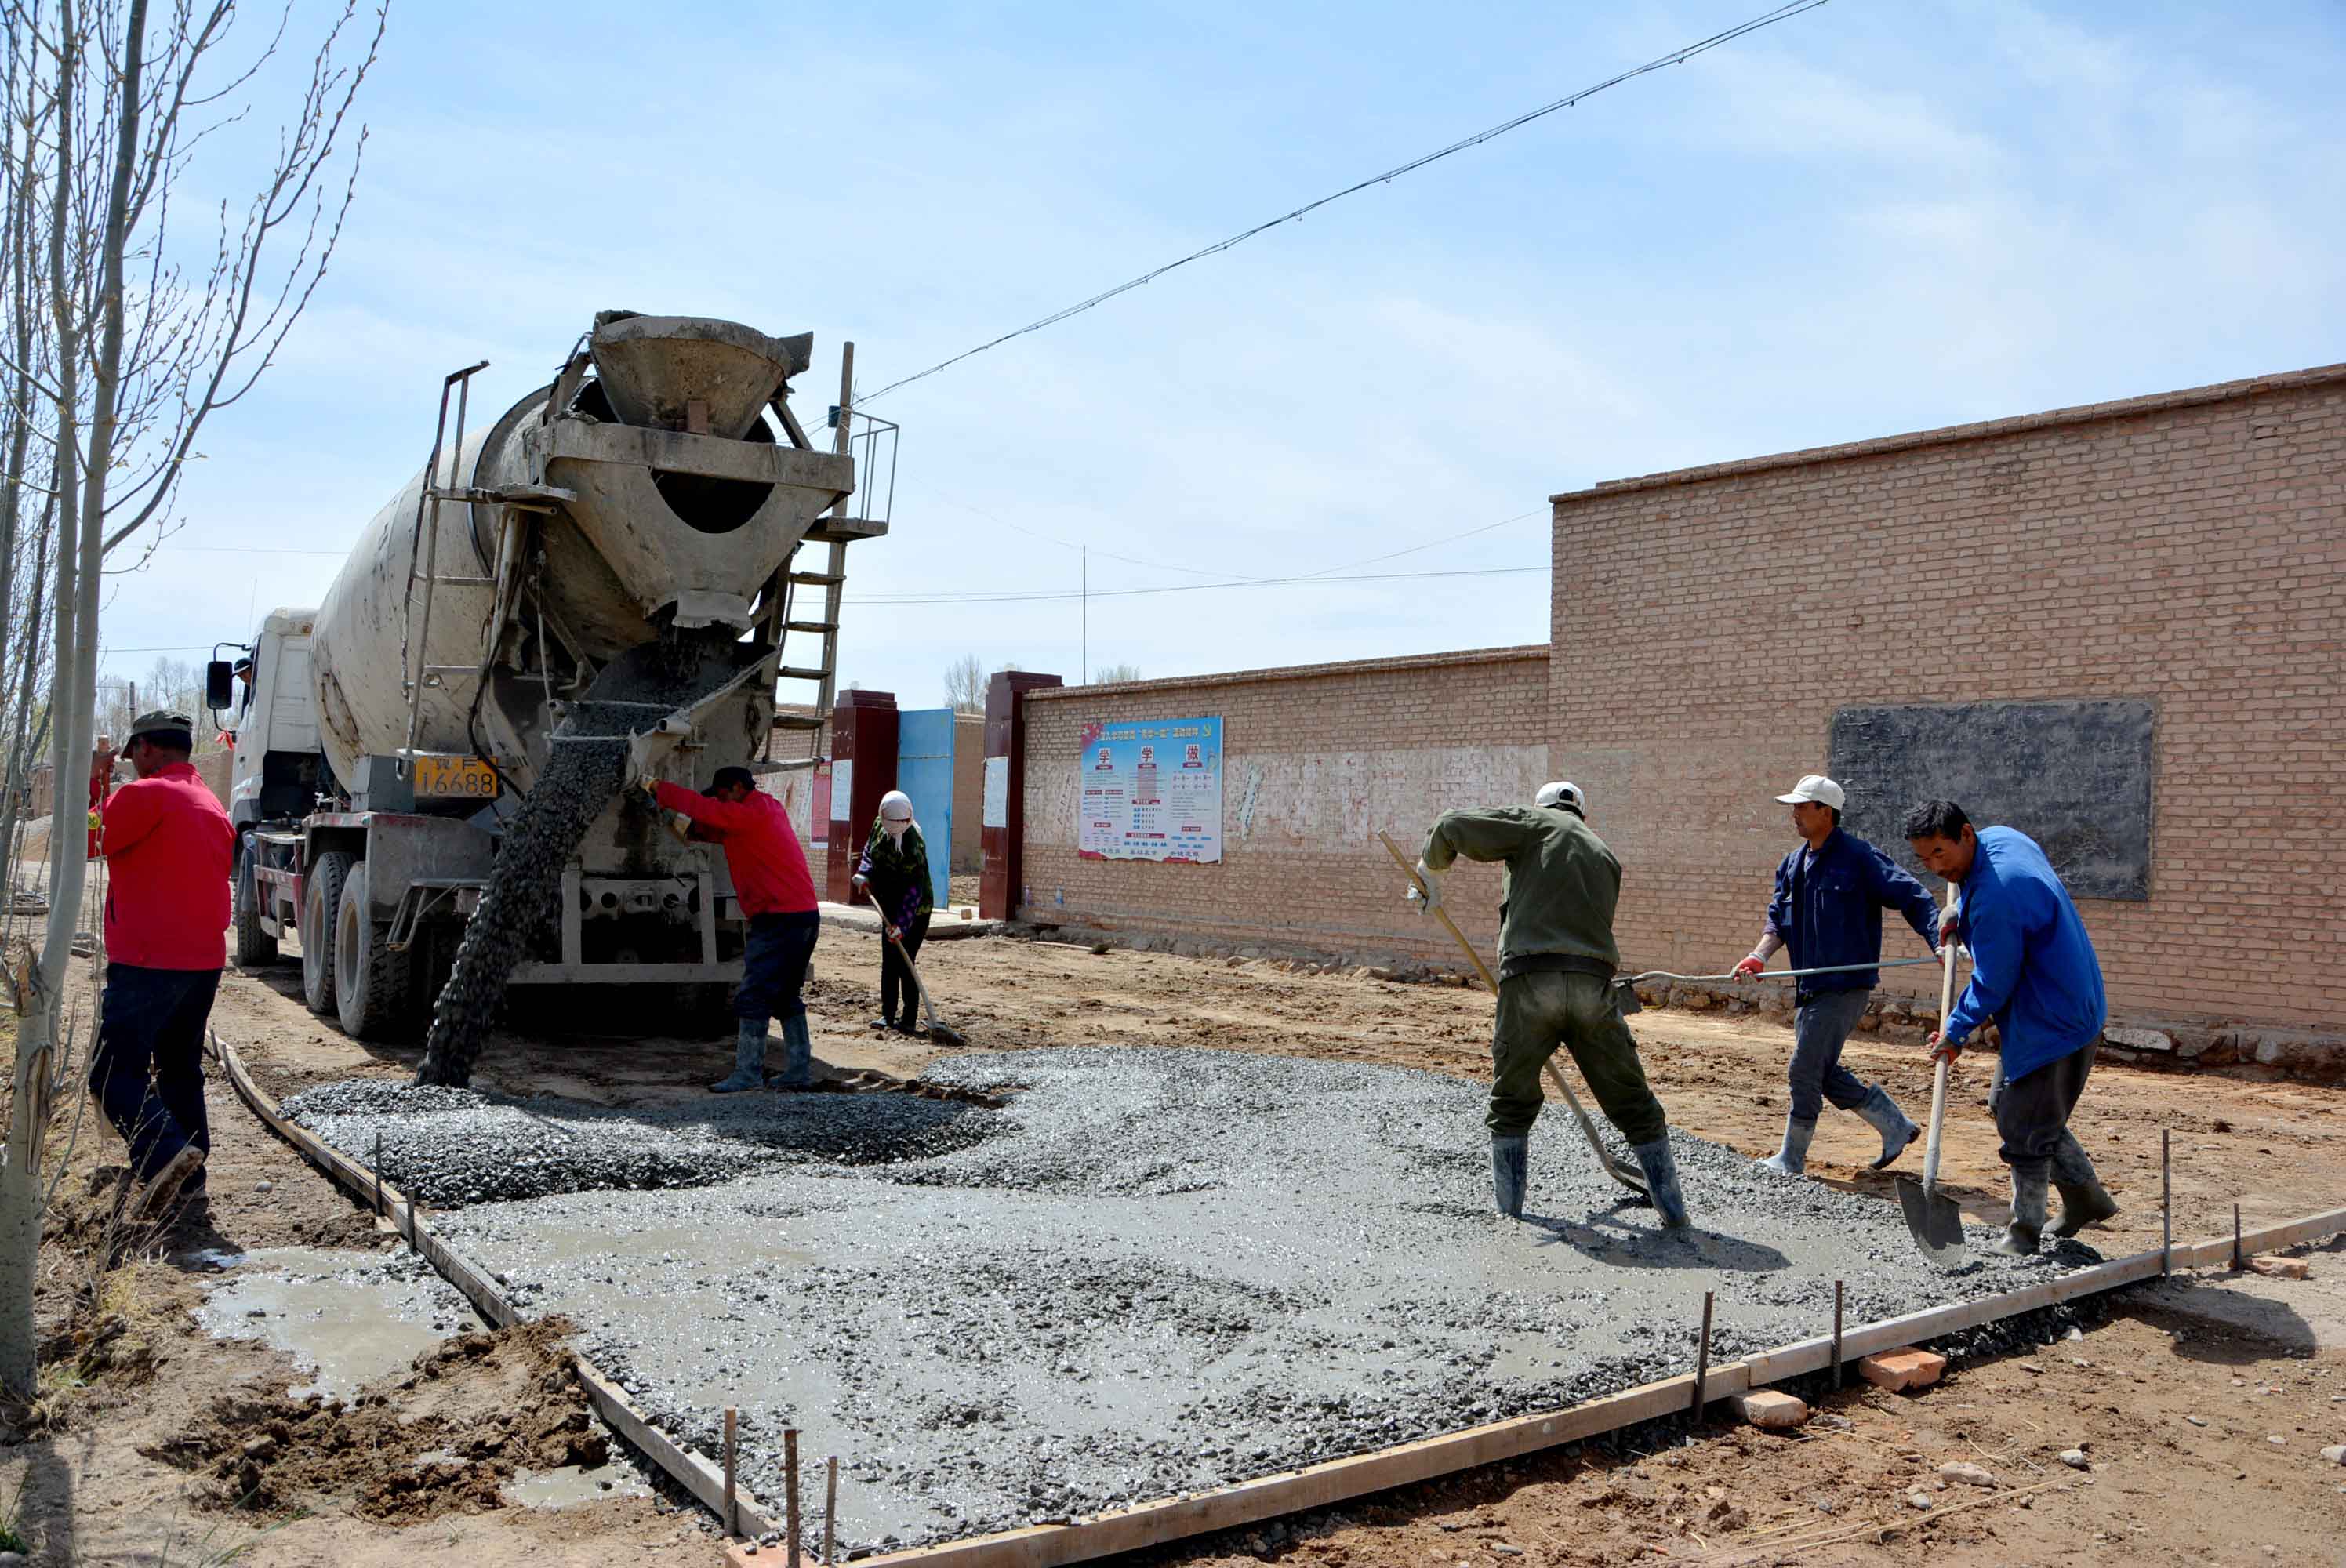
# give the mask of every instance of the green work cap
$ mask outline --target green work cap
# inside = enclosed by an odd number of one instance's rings
[[[158,710],[138,716],[130,726],[127,740],[135,740],[144,735],[176,733],[182,740],[191,740],[195,728],[193,718],[185,714]]]

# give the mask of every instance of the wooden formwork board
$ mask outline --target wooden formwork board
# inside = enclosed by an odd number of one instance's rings
[[[1554,1411],[1519,1417],[1065,1523],[1035,1526],[858,1560],[863,1568],[1056,1568],[1321,1507],[1588,1439],[1692,1408],[1695,1375],[1688,1372]],[[1842,1336],[1843,1362],[2153,1278],[2167,1271],[2168,1253],[2153,1249],[2002,1295],[1934,1308],[1847,1329]],[[381,1185],[374,1173],[287,1121],[215,1032],[213,1051],[255,1114],[339,1184],[365,1202],[380,1189],[403,1235],[493,1321],[508,1325],[521,1317],[492,1280],[454,1253],[396,1189]],[[583,1384],[607,1420],[720,1517],[724,1507],[723,1476],[709,1461],[680,1447],[584,1356],[575,1356]],[[1709,1368],[1702,1382],[1705,1404],[1828,1368],[1831,1360],[1831,1335],[1824,1334]],[[2346,1207],[2243,1233],[2236,1242],[2244,1254],[2280,1249],[2346,1231]],[[2199,1268],[2228,1262],[2236,1240],[2228,1236],[2171,1248],[2173,1268]],[[738,1489],[733,1533],[755,1538],[781,1529],[781,1522]],[[726,1549],[730,1568],[770,1568],[785,1554],[741,1542]]]
[[[276,1101],[254,1083],[237,1052],[214,1031],[210,1037],[212,1053],[244,1101],[267,1125],[333,1181],[395,1225],[404,1239],[471,1301],[487,1321],[505,1328],[524,1318],[493,1278],[464,1259],[444,1241],[410,1196],[381,1180],[377,1174],[287,1120]],[[683,1448],[627,1397],[618,1384],[585,1355],[573,1349],[572,1358],[582,1387],[601,1417],[721,1520],[725,1512],[726,1490],[723,1473],[707,1460]],[[729,1532],[753,1538],[781,1528],[780,1521],[768,1514],[747,1489],[736,1486]]]

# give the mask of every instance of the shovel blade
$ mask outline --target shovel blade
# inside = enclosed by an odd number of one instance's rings
[[[1966,1246],[1959,1207],[1953,1198],[1936,1192],[1927,1192],[1921,1183],[1910,1177],[1900,1176],[1896,1185],[1906,1222],[1917,1246],[1936,1267],[1951,1270],[1963,1265],[1966,1257]]]

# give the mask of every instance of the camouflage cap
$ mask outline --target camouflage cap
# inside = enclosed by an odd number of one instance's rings
[[[194,721],[189,715],[163,710],[156,710],[138,716],[132,723],[128,730],[126,743],[149,734],[166,734],[176,732],[184,738],[192,741],[195,727]]]

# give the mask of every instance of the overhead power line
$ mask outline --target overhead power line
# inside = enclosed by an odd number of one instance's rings
[[[1198,592],[1219,589],[1288,586],[1316,586],[1336,584],[1545,574],[1551,568],[1545,565],[1535,566],[1494,567],[1432,571],[1240,579],[1222,582],[1089,591],[1089,599]],[[973,605],[1070,601],[1087,596],[1073,589],[1048,592],[948,595],[896,597],[851,596],[844,602],[872,605],[881,607],[902,607],[928,605]]]
[[[1447,157],[1486,142],[1625,82],[1688,59],[1825,4],[1827,0],[1790,0],[1770,11],[1431,152],[1420,156],[1138,275],[1115,286],[856,398],[863,405],[971,357],[1085,312],[1181,267],[1230,249],[1269,230],[1300,219],[1323,207],[1376,185],[1385,184]]]

